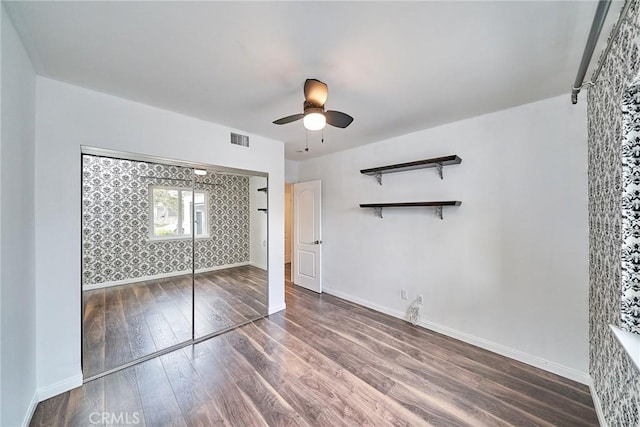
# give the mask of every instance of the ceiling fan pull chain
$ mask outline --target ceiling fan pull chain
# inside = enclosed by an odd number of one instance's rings
[[[324,129],[322,129],[321,138],[321,142],[323,145],[324,141]]]

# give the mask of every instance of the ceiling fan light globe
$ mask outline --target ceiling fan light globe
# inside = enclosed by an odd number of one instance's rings
[[[326,124],[326,117],[320,113],[315,112],[311,113],[305,115],[303,121],[304,127],[308,130],[313,131],[320,130],[324,128]]]

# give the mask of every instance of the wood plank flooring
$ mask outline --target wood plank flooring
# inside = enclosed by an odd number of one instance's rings
[[[125,416],[134,425],[161,426],[332,426],[510,426],[598,426],[590,394],[586,386],[427,330],[332,296],[319,295],[286,283],[286,310],[216,337],[121,371],[40,403],[30,426],[65,426],[90,425],[97,420],[99,425],[123,425]]]
[[[176,344],[191,340],[192,306],[191,276],[187,275],[83,292],[85,308],[83,323],[83,374],[87,377],[103,372]],[[242,266],[195,275],[195,337],[201,337],[264,316],[267,312],[267,276],[265,271],[251,266]]]

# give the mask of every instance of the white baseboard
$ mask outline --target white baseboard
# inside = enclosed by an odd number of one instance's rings
[[[591,382],[588,374],[577,370],[503,345],[469,334],[448,327],[437,323],[426,320],[419,320],[418,325],[425,328],[493,352],[564,377],[587,385]],[[325,287],[323,291],[327,293],[344,299],[406,321],[406,313],[385,307],[342,292],[337,290]]]
[[[146,281],[155,280],[191,274],[191,270],[180,271],[160,274],[159,275],[145,276],[120,280],[87,285],[82,286],[82,290],[85,291],[92,290],[135,283]],[[196,275],[197,274],[243,266],[249,265],[249,262],[242,262],[238,263],[224,265],[205,268],[195,270]]]
[[[238,267],[246,266],[250,264],[247,260],[244,262],[236,263],[219,266],[210,267],[201,269],[196,269],[195,272],[196,274],[209,272]],[[187,274],[190,274],[190,270],[189,273]]]
[[[601,427],[608,427],[607,423],[604,416],[604,412],[598,395],[593,384],[593,381],[590,377],[589,388],[590,392],[598,419],[599,423]]]
[[[271,307],[270,305],[268,314],[270,315],[275,313],[286,309],[286,305],[284,302],[283,304],[273,307]]]
[[[31,424],[30,423],[39,401],[38,396],[38,392],[36,389],[33,394],[32,398],[29,404],[23,420],[21,424],[22,427],[27,427]]]
[[[55,396],[59,394],[73,389],[82,385],[83,381],[83,376],[81,372],[73,376],[62,380],[44,387],[39,388],[37,391],[37,396],[39,401],[43,401],[51,397]]]
[[[253,262],[249,262],[248,264],[252,266],[266,271],[267,270],[267,266],[258,264]]]
[[[419,321],[419,325],[429,329],[482,348],[507,357],[575,381],[583,384],[588,385],[590,381],[589,375],[583,372],[567,366],[515,349],[481,338],[459,331],[447,327],[433,322],[425,321]]]

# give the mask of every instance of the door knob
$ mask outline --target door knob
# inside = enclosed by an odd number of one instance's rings
[[[322,242],[321,240],[317,240],[313,242],[315,243],[313,244],[317,245],[322,243]]]

